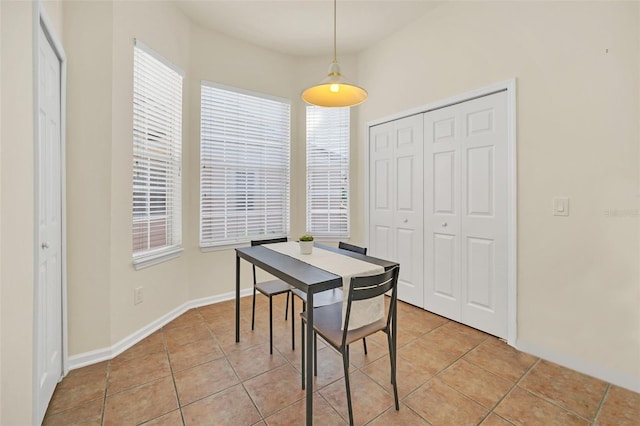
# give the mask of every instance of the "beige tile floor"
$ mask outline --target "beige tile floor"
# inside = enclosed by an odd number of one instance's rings
[[[135,425],[302,425],[305,418],[304,393],[301,389],[299,320],[296,321],[297,350],[291,351],[291,322],[283,319],[285,297],[274,298],[274,353],[270,357],[268,343],[268,306],[266,297],[258,296],[256,331],[250,331],[251,297],[242,299],[241,322],[241,343],[235,344],[233,301],[192,309],[112,360],[72,371],[57,387],[45,418],[44,425]],[[491,336],[400,302],[398,313],[398,383],[401,402],[399,411],[394,410],[385,335],[381,333],[368,339],[369,354],[365,356],[359,344],[352,348],[351,376],[355,423],[361,425],[510,425],[640,425],[640,395],[520,352]],[[314,423],[320,425],[343,425],[348,418],[341,357],[331,349],[319,344],[317,377],[314,398]]]

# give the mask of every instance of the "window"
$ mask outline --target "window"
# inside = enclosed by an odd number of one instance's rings
[[[203,82],[201,89],[201,113],[200,246],[205,247],[242,243],[258,237],[274,237],[289,235],[290,104],[288,100],[243,91],[211,83]]]
[[[182,133],[182,72],[137,40],[134,47],[133,121],[133,261],[136,268],[155,263],[159,260],[177,255],[181,250],[181,155]]]
[[[307,232],[315,236],[338,237],[349,237],[349,154],[350,132],[350,108],[327,108],[311,106],[307,106],[306,112],[307,166]]]

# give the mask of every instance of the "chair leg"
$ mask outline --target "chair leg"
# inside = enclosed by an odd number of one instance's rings
[[[256,299],[256,290],[254,285],[253,290],[253,294],[252,313],[252,317],[251,330],[254,330],[255,311]]]
[[[292,350],[295,350],[295,322],[294,313],[295,311],[294,298],[292,294],[291,301],[291,305],[292,323],[291,321],[292,329],[291,333],[292,339]],[[287,302],[289,299],[289,295],[292,292],[288,292],[290,293],[287,293]]]
[[[366,341],[366,338],[363,338],[363,344],[364,350],[364,354],[367,355],[368,353]]]
[[[391,382],[393,386],[394,392],[394,396],[395,408],[397,412],[399,409],[399,404],[397,387],[396,372],[396,355],[391,334],[388,334],[389,352],[391,364]]]
[[[269,297],[269,326],[270,346],[270,353],[272,356],[273,352],[273,341],[272,320],[273,317],[272,312],[272,297]]]
[[[344,374],[346,390],[348,407],[349,421],[350,425],[354,425],[352,406],[350,387],[349,374],[348,370],[349,368],[349,345],[342,349]]]
[[[302,388],[304,391],[305,387],[305,354],[305,329],[304,320],[301,319],[301,338],[302,336],[301,345],[301,350],[302,356],[301,365],[302,375],[301,373],[302,379]]]
[[[314,354],[314,376],[318,377],[317,376],[317,333],[314,332],[314,348],[313,346]]]
[[[291,293],[290,291],[286,293],[287,295],[285,311],[285,320],[288,320],[288,316],[289,298]],[[293,319],[293,316],[292,317]]]

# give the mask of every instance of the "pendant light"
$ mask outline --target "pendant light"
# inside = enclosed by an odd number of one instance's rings
[[[336,0],[334,0],[334,52],[333,61],[330,65],[327,77],[318,84],[307,89],[302,94],[302,99],[309,104],[324,107],[349,107],[358,105],[364,102],[367,98],[367,92],[362,88],[348,82],[341,73],[339,65],[337,61],[336,46]]]

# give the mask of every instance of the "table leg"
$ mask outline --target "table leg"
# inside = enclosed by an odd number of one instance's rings
[[[314,379],[313,368],[314,346],[313,311],[314,302],[313,297],[313,292],[309,291],[307,294],[307,324],[306,347],[306,404],[306,425],[311,426],[313,423],[313,383]]]
[[[240,340],[240,258],[236,253],[236,296],[235,305],[236,309],[235,322],[235,340],[237,344]]]

